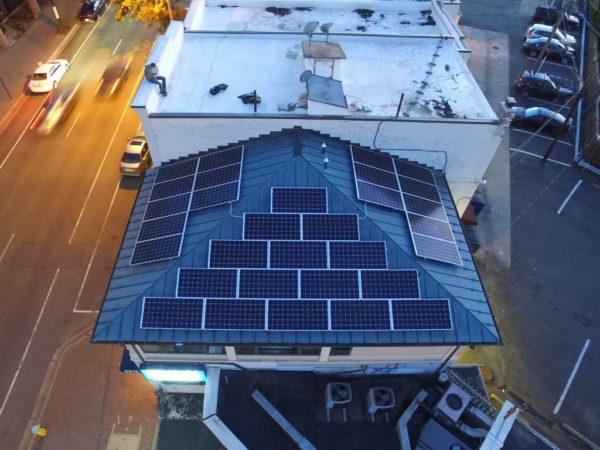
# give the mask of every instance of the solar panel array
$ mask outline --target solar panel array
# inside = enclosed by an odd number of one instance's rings
[[[209,245],[208,268],[180,268],[176,297],[164,298],[145,298],[141,322],[141,328],[221,330],[319,331],[375,330],[379,331],[444,330],[453,328],[448,299],[421,299],[418,272],[413,270],[388,269],[385,242],[360,241],[358,217],[352,214],[326,214],[327,194],[325,189],[304,189],[274,188],[272,192],[272,213],[248,213],[244,215],[243,240],[211,240]],[[383,161],[375,156],[372,161]],[[423,222],[424,227],[433,225]]]
[[[351,145],[351,152],[358,199],[405,212],[406,213],[415,252],[418,256],[457,265],[463,265],[437,186],[433,173],[430,169],[374,151]]]
[[[178,257],[180,253],[189,211],[206,208],[235,201],[239,198],[243,153],[243,147],[236,147],[226,150],[209,153],[203,156],[168,165],[158,169],[132,256],[131,265],[143,264]]]

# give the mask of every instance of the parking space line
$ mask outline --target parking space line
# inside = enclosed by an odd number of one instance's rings
[[[543,159],[543,156],[523,150],[516,148],[512,148],[511,146],[510,150],[514,152],[522,153],[539,159]],[[566,163],[549,158],[546,160],[549,161],[553,163],[567,167],[571,167],[571,165]]]
[[[564,104],[556,103],[545,100],[539,98],[535,98],[535,102],[538,103],[543,103],[554,106],[560,109],[561,109],[566,105]]]
[[[74,127],[82,113],[83,112],[79,112],[79,113],[76,117],[66,135],[66,138],[68,138],[74,128]]]
[[[574,367],[572,371],[560,397],[553,411],[553,414],[557,414],[560,410],[577,372],[590,344],[590,339],[588,338],[585,342]]]
[[[555,139],[550,137],[542,135],[538,133],[535,133],[518,128],[512,128],[513,131],[535,136],[546,140],[552,141]],[[556,142],[566,145],[571,146],[573,146],[573,144],[566,141],[560,140]]]
[[[561,67],[573,68],[574,66],[564,63],[559,63],[547,60],[543,62],[544,65],[547,64],[553,65]],[[528,57],[529,60],[536,61],[536,58]]]
[[[3,251],[1,255],[0,256],[0,262],[2,261],[6,254],[10,245],[12,242],[15,236],[15,233],[13,233],[10,238]]]
[[[563,203],[561,205],[556,214],[561,214],[562,211],[571,198],[582,183],[582,180],[579,180],[571,191],[565,199]]]

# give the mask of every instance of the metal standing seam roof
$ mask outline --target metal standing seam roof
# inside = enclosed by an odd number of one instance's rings
[[[415,255],[405,214],[357,200],[349,143],[311,130],[294,129],[276,132],[244,142],[244,157],[240,198],[237,202],[190,213],[180,258],[130,267],[131,256],[157,171],[148,171],[135,204],[92,337],[92,342],[147,343],[260,344],[347,345],[408,345],[499,344],[501,340],[480,278],[464,235],[444,175],[439,171],[433,171],[463,262],[462,267],[424,259]],[[207,267],[209,240],[214,239],[241,239],[244,212],[270,212],[271,187],[326,187],[330,213],[350,213],[359,215],[361,241],[386,241],[388,269],[418,269],[421,298],[449,298],[451,306],[453,329],[437,331],[226,331],[141,329],[140,322],[144,297],[171,297],[175,295],[178,268]],[[328,169],[323,169],[322,142],[327,143]]]

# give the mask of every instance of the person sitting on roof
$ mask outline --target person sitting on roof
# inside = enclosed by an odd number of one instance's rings
[[[158,66],[153,62],[145,66],[145,76],[148,81],[154,84],[159,85],[160,92],[163,96],[167,96],[166,85],[166,77],[157,75],[159,74]]]

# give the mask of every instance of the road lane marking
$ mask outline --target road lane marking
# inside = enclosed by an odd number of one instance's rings
[[[78,50],[75,53],[71,59],[71,63],[75,60],[83,48],[83,47],[96,29],[100,23],[100,20],[98,20],[88,34],[88,35],[82,43]],[[103,18],[111,7],[112,7],[112,3],[111,2],[108,8],[107,8],[105,12],[102,16],[101,18]]]
[[[556,214],[561,214],[561,213],[566,205],[579,187],[582,183],[582,180],[579,180],[566,198],[558,210]]]
[[[116,54],[117,50],[119,47],[122,41],[122,39],[120,39],[112,53],[114,55]]]
[[[78,305],[86,282],[91,269],[92,264],[95,258],[96,253],[99,247],[104,230],[108,221],[109,216],[115,201],[119,188],[120,183],[118,182],[112,197],[111,202],[107,211],[106,212],[105,217],[97,238],[96,243],[89,262],[76,299],[75,305],[73,309],[73,313],[98,313],[98,310],[79,310]]]
[[[71,244],[73,240],[81,220],[84,212],[91,197],[92,192],[99,178],[100,173],[106,160],[110,149],[114,142],[125,115],[130,109],[130,105],[133,97],[137,91],[133,90],[125,106],[115,129],[103,157],[87,195],[73,230],[70,236],[68,243]],[[144,73],[141,72],[136,82],[137,86],[140,82]]]
[[[538,133],[534,133],[523,129],[517,128],[510,128],[514,131],[518,132],[532,136],[538,137],[542,139],[553,141],[555,139],[550,137],[542,135],[543,134]],[[557,142],[565,145],[572,146],[573,146],[573,144],[559,139]]]
[[[39,314],[27,344],[24,352],[19,363],[17,370],[14,375],[8,390],[1,406],[0,407],[0,418],[4,411],[9,398],[11,394],[28,353],[34,336],[40,322],[42,316],[47,304],[54,287],[57,279],[60,272],[60,268],[57,268],[50,286]]]
[[[512,148],[511,146],[510,150],[516,152],[521,153],[538,158],[539,159],[543,159],[543,157],[534,153],[523,150],[516,148]],[[571,167],[571,165],[566,163],[549,158],[546,160],[566,167]]]
[[[13,240],[15,236],[15,233],[13,233],[10,238],[3,251],[1,255],[0,256],[0,261],[1,263],[4,257],[7,252],[9,247]]]
[[[590,344],[590,338],[586,339],[586,340],[577,360],[558,402],[553,410],[553,414],[557,414],[560,410],[577,372]]]
[[[79,112],[79,113],[73,122],[73,123],[68,131],[66,135],[66,138],[68,138],[74,128],[75,125],[80,117],[82,113],[83,112]]]

